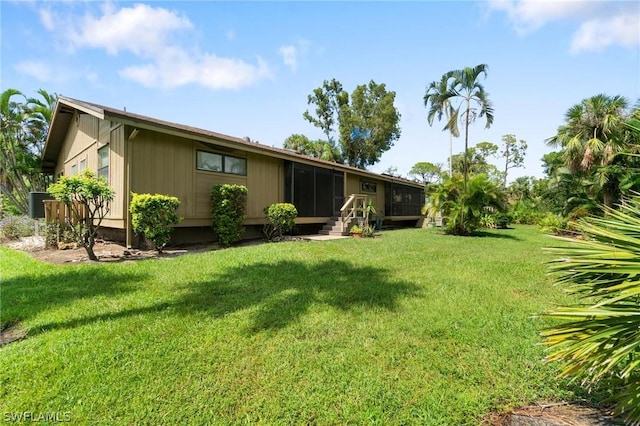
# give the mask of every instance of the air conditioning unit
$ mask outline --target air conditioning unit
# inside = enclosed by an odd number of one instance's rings
[[[45,209],[43,201],[53,199],[51,195],[46,192],[29,192],[29,218],[34,219],[41,219],[45,218]]]

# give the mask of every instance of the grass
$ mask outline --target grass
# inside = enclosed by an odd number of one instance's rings
[[[551,241],[531,226],[513,230],[491,231],[480,237],[462,238],[442,235],[436,230],[415,229],[387,232],[380,238],[322,242],[266,244],[172,258],[126,263],[53,266],[33,260],[28,255],[0,247],[2,326],[18,321],[28,330],[28,339],[0,348],[0,398],[3,412],[68,412],[73,423],[124,424],[426,424],[431,425],[476,424],[492,410],[504,410],[536,401],[576,398],[573,389],[557,379],[557,366],[544,363],[538,333],[547,323],[533,315],[565,299],[560,289],[552,286],[542,263],[550,258],[539,249]]]

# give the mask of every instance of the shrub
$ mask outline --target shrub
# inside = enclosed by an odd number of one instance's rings
[[[373,238],[374,236],[374,228],[368,225],[367,225],[362,228],[362,236],[366,238]]]
[[[66,243],[64,244],[76,242],[76,238],[73,233],[71,229],[66,225],[62,225],[56,222],[49,222],[44,225],[44,229],[45,247],[49,249],[59,249],[59,242]]]
[[[556,235],[560,235],[567,232],[567,220],[561,216],[553,213],[548,213],[540,219],[538,224],[542,232]]]
[[[354,224],[350,229],[350,234],[360,234],[363,232],[363,228],[356,224]]]
[[[480,226],[485,228],[494,229],[496,228],[495,216],[491,214],[485,214],[480,218],[479,225]]]
[[[603,383],[611,387],[613,398],[617,403],[615,411],[625,417],[629,424],[640,424],[640,323],[639,306],[640,282],[638,278],[640,267],[640,198],[636,197],[620,206],[618,210],[605,208],[605,217],[584,219],[575,224],[577,228],[586,238],[582,240],[568,240],[572,245],[548,249],[560,257],[550,263],[549,270],[558,274],[556,282],[578,297],[578,304],[557,308],[546,314],[566,322],[542,332],[543,341],[553,350],[547,358],[565,364],[562,374],[573,378],[588,386]]]
[[[496,213],[494,216],[495,225],[497,229],[507,229],[508,226],[511,222],[511,218],[509,214],[503,213]]]
[[[441,212],[446,223],[446,231],[451,234],[458,235],[470,235],[480,226],[482,218],[489,209],[496,212],[502,212],[506,206],[505,196],[499,187],[484,174],[470,176],[465,191],[462,177],[458,175],[453,175],[440,184],[432,184],[427,187],[427,195],[431,201],[429,209],[429,217],[434,218],[437,213]]]
[[[264,227],[264,231],[265,235],[269,241],[274,241],[281,240],[284,234],[290,231],[295,224],[295,219],[298,213],[296,208],[293,204],[287,203],[275,203],[264,209],[265,216],[268,222]]]
[[[0,220],[0,240],[16,240],[23,237],[34,235],[35,229],[35,224],[33,220],[25,216],[18,216],[10,215]]]
[[[100,225],[109,210],[110,204],[114,196],[114,192],[103,177],[97,175],[86,168],[81,174],[72,176],[62,176],[58,182],[50,185],[48,191],[56,200],[64,202],[72,215],[67,223],[79,245],[85,248],[90,259],[95,261],[99,260],[93,250]]]
[[[132,193],[132,199],[130,207],[130,211],[132,215],[132,223],[133,231],[137,234],[142,234],[150,241],[154,244],[156,250],[160,253],[169,241],[173,225],[177,224],[181,219],[176,212],[180,204],[178,198],[170,196],[157,194],[153,195],[149,194],[140,194]]]
[[[537,224],[543,215],[539,208],[535,206],[532,202],[519,201],[511,207],[509,212],[511,216],[511,222],[518,224]]]
[[[247,195],[247,188],[242,185],[218,184],[212,187],[211,198],[212,207],[211,211],[212,215],[212,226],[218,237],[220,244],[227,247],[240,239],[244,231],[243,223],[245,218],[245,214]]]

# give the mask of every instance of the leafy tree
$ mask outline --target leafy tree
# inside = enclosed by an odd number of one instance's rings
[[[630,116],[628,109],[628,101],[620,96],[610,96],[603,94],[600,94],[584,99],[578,104],[571,107],[565,115],[565,124],[559,127],[556,135],[546,140],[550,145],[562,147],[565,166],[573,173],[584,173],[588,175],[598,172],[599,176],[594,182],[599,185],[605,206],[611,207],[616,198],[620,196],[618,189],[621,176],[616,173],[617,169],[608,167],[617,163],[620,153],[630,150],[631,135],[625,125]]]
[[[343,162],[338,148],[330,142],[319,140],[312,141],[304,135],[298,134],[293,134],[284,140],[284,148],[291,149],[308,156],[334,162]]]
[[[109,211],[111,202],[115,194],[104,178],[86,168],[81,174],[72,176],[63,176],[55,183],[49,186],[48,191],[55,199],[64,203],[72,216],[67,223],[79,245],[85,248],[90,259],[94,261],[98,260],[93,250],[100,226],[103,219]]]
[[[523,166],[527,148],[527,144],[525,140],[521,140],[517,141],[515,135],[511,134],[507,134],[502,136],[503,145],[501,153],[505,160],[504,175],[503,187],[506,188],[507,184],[508,171],[513,168],[518,168]]]
[[[336,124],[339,136],[338,143],[341,159],[349,165],[364,169],[368,166],[378,162],[382,153],[387,151],[400,136],[400,129],[398,125],[401,116],[394,105],[395,92],[387,91],[384,84],[377,84],[372,80],[366,85],[358,85],[350,96],[343,89],[341,83],[334,79],[330,81],[324,81],[323,86],[314,90],[312,94],[308,96],[308,103],[316,105],[315,116],[308,111],[303,114],[304,118],[324,132],[330,145],[334,146],[334,139],[333,134],[336,130]]]
[[[469,148],[466,157],[468,163],[467,168],[470,175],[484,173],[493,180],[502,180],[502,176],[496,166],[488,162],[487,156],[494,156],[498,149],[497,145],[487,142],[482,142],[473,147]],[[453,172],[463,175],[464,173],[464,167],[465,155],[461,153],[453,156],[450,163],[453,165]]]
[[[316,105],[314,117],[308,110],[303,113],[304,118],[316,127],[320,128],[326,136],[327,140],[330,144],[335,145],[333,134],[336,131],[340,121],[339,116],[343,107],[348,106],[349,102],[349,96],[347,92],[343,90],[342,84],[334,78],[330,81],[324,80],[322,87],[314,89],[312,94],[308,95],[308,104],[312,104]]]
[[[177,214],[177,210],[181,202],[175,197],[157,194],[140,194],[132,193],[132,198],[130,207],[130,211],[132,215],[132,228],[135,233],[144,235],[147,239],[153,243],[156,250],[161,253],[170,239],[170,235],[174,225],[178,223],[181,219]]]
[[[414,164],[408,174],[414,177],[414,179],[421,182],[425,184],[431,183],[435,183],[441,180],[443,174],[442,167],[442,163],[435,164],[428,162],[419,162]]]
[[[391,176],[398,177],[402,177],[402,175],[399,171],[397,166],[390,166],[381,173]]]
[[[453,174],[452,156],[453,158],[453,137],[459,137],[459,130],[457,121],[455,118],[455,111],[452,105],[449,93],[449,78],[446,73],[439,81],[434,81],[430,83],[423,98],[425,107],[428,108],[427,120],[431,127],[433,124],[434,118],[438,118],[440,122],[444,116],[446,123],[442,131],[449,130],[449,174]]]
[[[28,194],[32,191],[43,191],[48,183],[47,178],[41,172],[41,156],[52,115],[52,110],[56,97],[41,89],[37,92],[43,99],[27,98],[19,91],[15,89],[8,89],[0,94],[0,149],[2,153],[0,157],[0,193],[19,213],[26,214],[28,210]]]
[[[549,265],[551,272],[557,273],[556,282],[564,286],[579,298],[578,304],[557,308],[546,315],[566,321],[543,332],[542,337],[552,351],[548,358],[564,364],[563,375],[572,377],[590,386],[599,383],[605,383],[613,387],[617,413],[623,415],[630,424],[638,424],[640,420],[640,316],[639,304],[640,282],[637,277],[640,273],[640,265],[637,261],[640,257],[640,198],[636,197],[623,202],[617,210],[604,206],[607,216],[579,221],[577,228],[586,237],[580,240],[568,239],[569,245],[561,248],[549,249],[559,257]]]

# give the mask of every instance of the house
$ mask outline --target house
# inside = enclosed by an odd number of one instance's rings
[[[43,170],[55,178],[72,175],[88,168],[105,177],[116,192],[110,211],[101,225],[115,238],[126,241],[128,246],[136,243],[130,224],[129,205],[131,193],[156,193],[176,196],[181,202],[178,213],[184,220],[174,229],[179,240],[194,240],[211,239],[210,192],[213,184],[241,184],[249,188],[245,224],[256,231],[265,223],[264,207],[277,202],[289,202],[295,205],[299,213],[296,223],[300,225],[313,225],[318,229],[335,217],[341,217],[341,209],[351,194],[362,194],[375,205],[378,215],[388,221],[407,221],[419,219],[424,199],[423,186],[414,182],[313,158],[291,151],[184,125],[164,121],[71,98],[59,97],[53,115],[43,154]]]

